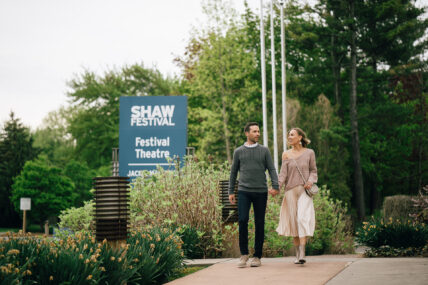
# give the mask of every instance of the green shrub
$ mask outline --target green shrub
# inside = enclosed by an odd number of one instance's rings
[[[399,219],[408,219],[412,213],[413,215],[415,211],[414,205],[413,198],[414,197],[405,195],[396,195],[392,196],[385,197],[383,204],[383,215],[386,219],[390,217],[394,220]]]
[[[85,201],[83,207],[76,208],[74,207],[61,211],[61,214],[59,216],[60,221],[57,225],[61,228],[67,228],[75,232],[84,231],[93,231],[95,228],[93,213],[94,209],[94,205],[93,201]]]
[[[384,219],[372,218],[369,222],[364,222],[362,227],[356,232],[357,241],[362,244],[372,247],[389,246],[395,248],[407,248],[411,247],[418,248],[424,247],[428,242],[428,227],[422,223],[416,223],[409,220],[406,221],[394,220],[390,217],[386,222]]]
[[[227,164],[217,166],[203,162],[196,162],[191,157],[186,160],[186,165],[179,171],[167,171],[159,168],[157,173],[151,176],[147,173],[136,179],[132,186],[130,207],[131,211],[131,223],[135,225],[143,224],[168,225],[186,225],[197,230],[200,237],[200,244],[204,256],[218,256],[225,248],[225,237],[235,230],[237,226],[233,224],[230,228],[222,227],[222,206],[219,199],[218,186],[219,181],[229,178],[229,170]]]

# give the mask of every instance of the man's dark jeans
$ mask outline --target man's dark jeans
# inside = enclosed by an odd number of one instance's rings
[[[251,204],[253,204],[254,213],[255,229],[255,240],[254,251],[255,249],[254,257],[261,258],[264,240],[264,232],[265,216],[267,200],[267,193],[250,192],[242,191],[238,191],[238,205],[239,227],[239,241],[240,251],[243,256],[249,254],[248,249],[248,227],[249,215]]]

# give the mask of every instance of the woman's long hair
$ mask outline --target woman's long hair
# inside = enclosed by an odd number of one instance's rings
[[[301,143],[303,147],[307,147],[307,145],[309,145],[311,141],[307,138],[306,133],[301,129],[297,127],[293,127],[295,128],[291,128],[289,132],[287,133],[289,133],[293,130],[295,130],[298,134],[298,135],[302,136],[302,138]]]

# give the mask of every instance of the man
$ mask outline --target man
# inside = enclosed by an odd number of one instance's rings
[[[239,236],[239,242],[241,257],[237,267],[246,267],[249,258],[248,245],[248,231],[249,211],[253,203],[255,226],[255,243],[254,248],[255,252],[251,264],[252,267],[257,267],[261,265],[260,257],[261,259],[264,239],[264,228],[268,189],[266,178],[266,169],[268,170],[272,181],[272,189],[268,191],[273,195],[277,194],[279,189],[277,174],[268,148],[258,144],[260,134],[259,125],[254,122],[246,123],[244,130],[247,140],[244,145],[237,148],[234,152],[233,161],[231,169],[229,185],[229,199],[232,204],[236,204],[236,199],[234,191],[237,176],[239,171],[238,198]]]

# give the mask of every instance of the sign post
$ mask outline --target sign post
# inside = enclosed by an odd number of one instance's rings
[[[178,158],[183,159],[186,153],[187,139],[187,96],[138,96],[136,97],[120,97],[119,145],[120,152],[119,159],[119,176],[130,177],[131,179],[141,176],[143,170],[155,172],[158,166],[165,168],[163,169],[175,168],[173,161]]]
[[[31,210],[31,198],[21,198],[20,201],[20,209],[23,210],[23,227],[22,229],[23,233],[26,233],[26,212],[27,210]]]

